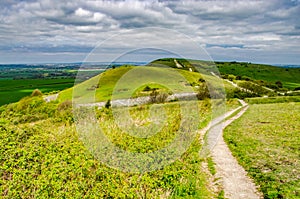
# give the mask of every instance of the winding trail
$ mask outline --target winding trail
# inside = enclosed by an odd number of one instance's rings
[[[225,194],[225,198],[236,199],[257,199],[262,198],[261,194],[257,190],[255,185],[251,179],[247,175],[247,173],[242,166],[239,165],[237,161],[233,156],[223,138],[223,130],[230,124],[244,114],[244,112],[248,109],[248,105],[243,100],[239,100],[242,106],[232,111],[227,112],[227,116],[225,113],[225,117],[229,116],[239,109],[241,109],[239,113],[229,119],[220,122],[214,125],[208,130],[207,141],[208,146],[210,150],[211,155],[215,163],[217,172],[216,177],[221,179],[221,183],[223,187]],[[219,135],[218,132],[222,132]]]

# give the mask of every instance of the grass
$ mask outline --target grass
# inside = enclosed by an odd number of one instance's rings
[[[181,197],[208,198],[213,196],[206,188],[206,176],[201,170],[201,160],[197,152],[202,148],[196,138],[182,157],[166,167],[155,171],[142,174],[127,173],[109,167],[96,160],[80,139],[76,132],[72,117],[72,112],[71,108],[57,109],[60,105],[55,102],[45,103],[41,97],[27,97],[17,103],[1,107],[0,114],[0,189],[1,197],[6,198],[96,198],[154,198],[165,197],[177,198]],[[179,112],[171,110],[176,110],[177,103],[165,104],[169,115],[165,128],[149,140],[129,138],[127,134],[115,127],[110,109],[97,110],[97,117],[107,134],[115,144],[127,150],[145,152],[159,148],[167,144],[174,135],[172,132],[178,128],[177,123],[171,122],[178,117]],[[144,108],[134,107],[128,109],[136,122],[146,116],[149,109],[145,105]],[[209,106],[200,103],[202,113],[205,117],[209,117]]]
[[[139,67],[128,66],[124,67],[120,67],[115,69],[110,69],[105,72],[82,83],[76,85],[74,91],[74,88],[67,89],[61,92],[59,96],[60,101],[70,100],[74,97],[73,99],[80,103],[106,101],[110,99],[119,99],[149,95],[149,92],[141,92],[146,86],[150,86],[152,88],[156,88],[160,91],[165,91],[169,93],[193,92],[197,91],[197,85],[199,85],[199,79],[205,79],[205,80],[213,83],[214,88],[218,89],[225,86],[225,89],[229,91],[234,90],[234,88],[230,83],[221,81],[210,75],[206,75],[196,72],[192,72],[184,70],[179,70],[171,68],[151,67],[150,66],[144,67]]]
[[[284,87],[292,90],[295,88],[300,87],[300,68],[282,68],[274,66],[261,64],[244,63],[234,62],[210,62],[198,60],[175,59],[184,67],[181,69],[188,70],[191,68],[194,70],[200,70],[201,73],[208,74],[204,72],[211,71],[215,71],[218,69],[221,74],[226,74],[230,75],[231,74],[236,76],[247,77],[253,80],[262,80],[273,84],[278,81],[281,81]],[[177,68],[173,58],[165,58],[163,59],[159,59],[151,62],[149,65],[158,66],[164,65],[170,67]]]
[[[27,97],[18,102],[0,107],[0,192],[2,198],[127,198],[211,198],[215,196],[207,188],[207,174],[201,170],[201,165],[204,160],[199,157],[200,144],[197,135],[182,155],[169,165],[154,171],[141,174],[125,172],[109,167],[97,160],[97,155],[91,154],[80,135],[76,130],[71,103],[54,101],[47,104],[41,97]],[[127,131],[119,127],[112,114],[112,110],[104,108],[96,111],[97,118],[107,137],[117,146],[127,151],[143,153],[157,150],[169,144],[179,131],[179,121],[183,120],[179,107],[179,102],[165,103],[166,121],[158,132],[147,139],[130,136]],[[137,106],[139,107],[120,108],[116,111],[128,110],[133,120],[134,124],[142,127],[151,124],[149,112],[150,105]],[[200,119],[195,127],[201,128],[207,124],[210,117],[210,106],[208,101],[195,102],[199,108]],[[162,113],[162,105],[158,105],[150,110],[156,114]],[[236,106],[236,101],[232,100],[227,103],[230,109]],[[184,102],[182,106],[189,107],[191,102]],[[98,140],[102,146],[103,140]],[[138,162],[132,162],[134,167]]]
[[[299,170],[300,164],[299,159],[300,153],[300,142],[299,135],[300,123],[299,125],[300,116],[299,112],[300,108],[300,103],[294,102],[288,103],[256,104],[251,105],[246,113],[242,117],[235,121],[228,127],[224,130],[224,138],[232,152],[239,162],[246,170],[260,188],[263,193],[265,198],[299,198],[300,194],[300,189]]]
[[[281,103],[296,102],[300,102],[300,96],[277,96],[279,97],[274,97],[258,98],[249,98],[245,99],[247,103],[252,104],[262,104],[277,103]]]
[[[217,62],[216,65],[217,65],[220,72],[220,73],[225,74],[232,74],[238,76],[245,76],[255,80],[263,80],[271,83],[275,83],[276,81],[280,81],[282,82],[284,87],[291,89],[293,89],[300,86],[300,69],[298,68],[289,68],[287,69],[268,65],[258,64],[245,63],[231,62]]]
[[[1,94],[0,102],[0,106],[6,104],[19,101],[22,98],[31,94],[33,90],[38,89],[42,91],[44,93],[46,93],[54,91],[59,91],[73,86],[74,84],[74,79],[25,79],[21,80],[0,80],[0,96]]]

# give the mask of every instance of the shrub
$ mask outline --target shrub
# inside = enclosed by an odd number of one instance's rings
[[[282,82],[280,81],[276,81],[275,84],[276,84],[278,88],[282,88],[283,86]]]
[[[251,81],[251,78],[246,76],[242,76],[241,79],[242,80]]]
[[[150,86],[149,88],[148,84],[143,90],[144,91],[151,91],[152,90]]]
[[[67,100],[59,104],[57,109],[60,111],[70,109],[72,106],[72,102],[69,100]]]
[[[200,86],[199,84],[199,89],[197,94],[197,98],[200,100],[202,100],[210,97],[210,92],[209,94],[208,86],[205,84],[201,84]]]
[[[150,103],[164,103],[168,97],[168,94],[164,92],[159,92],[155,90],[153,90],[150,95]]]
[[[300,89],[300,87],[296,87],[295,89],[294,87],[294,91],[299,91]]]
[[[231,81],[235,80],[237,78],[235,76],[230,74],[229,76],[228,74],[228,79]]]
[[[41,91],[39,89],[35,89],[32,93],[31,95],[32,97],[35,96],[42,96],[43,95]]]
[[[105,108],[108,109],[111,107],[111,102],[112,101],[108,100],[105,105]]]

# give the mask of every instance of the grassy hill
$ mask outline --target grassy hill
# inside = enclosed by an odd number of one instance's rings
[[[292,90],[295,88],[300,87],[300,68],[283,68],[274,66],[259,64],[244,63],[232,62],[216,62],[216,64],[221,74],[232,74],[236,76],[245,76],[255,80],[262,80],[270,83],[274,83],[278,81],[281,81],[284,87]]]
[[[189,70],[190,67],[192,70],[196,70],[200,68],[202,74],[207,68],[214,71],[213,66],[216,66],[219,71],[221,75],[228,75],[232,74],[232,75],[250,79],[255,80],[261,80],[266,82],[270,84],[274,84],[278,81],[281,81],[284,87],[292,90],[300,86],[300,68],[284,68],[261,64],[244,63],[236,62],[210,62],[198,60],[190,60],[180,59],[168,58],[160,59],[151,62],[149,65],[156,66],[163,65],[168,66],[174,68],[178,68],[176,62],[182,66],[182,69]],[[193,65],[198,67],[193,67]]]
[[[95,97],[95,101],[107,101],[113,92],[115,99],[148,95],[155,89],[160,92],[172,93],[176,92],[197,91],[204,80],[214,81],[216,77],[210,76],[208,71],[213,67],[209,62],[192,60],[188,62],[183,60],[162,59],[152,62],[145,67],[124,66],[109,70],[84,82],[77,84],[75,94],[72,87],[61,92],[58,100],[46,103],[41,96],[34,96],[26,97],[18,102],[0,107],[0,190],[1,198],[218,198],[222,198],[222,191],[213,189],[209,183],[210,173],[215,173],[212,160],[200,158],[199,153],[201,148],[200,135],[196,135],[188,149],[184,154],[169,165],[158,170],[141,174],[124,172],[110,167],[103,163],[84,141],[82,134],[78,134],[72,107],[70,100],[74,97],[77,102],[93,102],[92,98]],[[225,138],[235,156],[260,186],[266,198],[274,198],[299,196],[299,180],[295,178],[298,174],[299,118],[298,110],[299,104],[299,97],[259,98],[248,99],[250,106],[249,111],[225,130]],[[156,134],[145,139],[133,136],[120,127],[114,116],[111,108],[95,109],[95,116],[105,135],[113,144],[126,151],[138,153],[150,153],[168,145],[180,131],[180,124],[189,120],[183,121],[179,102],[172,102],[163,104],[166,116],[164,122],[151,120],[151,114],[162,114],[162,105],[145,105],[134,107],[121,107],[118,111],[127,110],[132,118],[128,130],[138,127],[152,127],[151,123],[158,122],[162,125]],[[191,109],[191,114],[199,110],[199,117],[195,126],[200,129],[207,125],[212,116],[212,103],[208,100],[196,101],[198,110]],[[235,94],[235,89],[228,81],[223,81],[227,94]],[[226,101],[228,110],[235,108],[239,105],[237,100]],[[104,146],[103,139],[93,139],[98,146]],[[86,113],[89,108],[81,107],[81,112]],[[224,63],[217,63],[221,72]],[[288,102],[280,104],[267,104],[271,102]],[[287,82],[287,75],[279,80]],[[185,102],[184,107],[190,107],[190,102]],[[139,162],[128,162],[134,167]],[[109,160],[114,160],[114,156],[108,155]],[[166,61],[169,67],[162,67]],[[207,164],[209,168],[204,168],[203,163]],[[297,84],[297,80],[288,80]],[[242,70],[237,65],[236,70]]]
[[[125,98],[145,96],[150,94],[151,90],[156,89],[161,92],[166,92],[170,94],[174,93],[191,92],[198,92],[198,86],[202,84],[204,80],[208,82],[213,82],[215,87],[222,87],[222,81],[219,80],[211,75],[201,74],[198,72],[192,72],[188,70],[184,70],[171,68],[152,66],[143,66],[139,67],[129,66],[123,66],[114,69],[110,69],[101,74],[75,86],[74,88],[70,88],[61,92],[59,96],[59,101],[71,100],[73,96],[75,100],[87,103],[93,101],[94,97],[96,102],[111,100],[112,93],[114,99],[120,99]],[[227,92],[229,92],[235,89],[230,83],[224,81],[223,83]],[[147,93],[146,87],[148,86],[150,89]],[[75,87],[76,93],[73,93]]]

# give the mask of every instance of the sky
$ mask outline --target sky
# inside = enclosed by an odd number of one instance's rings
[[[197,45],[202,48],[202,54],[206,52],[209,58],[216,61],[243,61],[255,63],[282,64],[300,64],[300,0],[243,0],[239,1],[233,0],[208,0],[198,1],[194,0],[178,1],[174,0],[166,1],[157,0],[139,1],[135,0],[115,1],[85,0],[0,0],[0,63],[30,63],[81,62],[87,60],[91,53],[100,52],[96,61],[109,61],[127,53],[131,51],[131,56],[124,56],[130,61],[149,61],[154,58],[172,55],[166,52],[174,47],[176,54],[190,52],[190,57],[202,59],[197,48],[192,46]],[[168,44],[172,48],[165,48]]]

